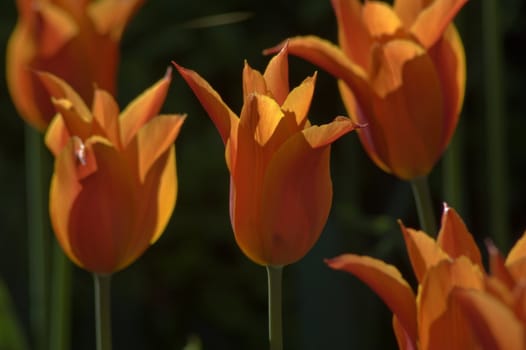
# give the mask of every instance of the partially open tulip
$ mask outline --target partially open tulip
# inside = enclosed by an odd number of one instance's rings
[[[409,180],[427,175],[441,156],[450,141],[456,127],[463,100],[465,85],[465,60],[463,46],[457,31],[451,21],[467,0],[431,0],[427,1],[395,0],[393,6],[381,1],[332,0],[338,26],[339,47],[316,36],[299,36],[287,40],[290,54],[298,56],[313,63],[327,71],[339,80],[340,94],[349,113],[356,122],[368,126],[359,131],[360,140],[371,159],[383,170],[405,180]],[[275,52],[282,44],[266,52]]]
[[[46,144],[56,158],[50,189],[50,216],[57,239],[69,258],[84,269],[99,274],[110,274],[126,267],[141,255],[163,232],[174,209],[177,192],[177,181],[174,143],[185,117],[178,115],[158,115],[167,93],[171,78],[170,73],[135,99],[121,112],[113,97],[105,90],[96,87],[92,106],[88,107],[82,99],[65,81],[48,73],[38,73],[39,77],[53,98],[53,103],[58,113],[51,123],[46,135]]]
[[[179,71],[196,95],[216,126],[225,145],[226,162],[231,175],[230,188],[230,217],[236,241],[243,252],[256,263],[269,266],[282,266],[295,262],[304,256],[317,241],[326,222],[332,202],[332,186],[329,167],[330,144],[343,135],[357,127],[349,118],[339,117],[332,122],[321,126],[312,126],[306,117],[314,91],[315,75],[307,78],[297,87],[289,92],[287,48],[271,59],[263,75],[246,64],[243,73],[243,91],[244,103],[239,117],[225,104],[217,92],[195,72],[176,65]]]
[[[103,0],[95,1],[85,0],[71,1],[49,0],[16,0],[19,16],[17,24],[8,42],[6,61],[8,87],[17,110],[24,119],[34,127],[42,131],[47,127],[54,114],[54,109],[45,88],[34,74],[35,70],[51,72],[67,81],[85,101],[91,104],[94,84],[110,93],[115,94],[117,66],[119,61],[119,44],[124,28],[134,12],[144,0]]]
[[[502,350],[526,348],[526,233],[516,244],[506,259],[502,258],[496,249],[490,245],[490,273],[485,272],[478,248],[462,220],[454,210],[446,206],[442,218],[442,227],[436,241],[423,232],[401,226],[410,260],[418,282],[417,293],[413,290],[395,267],[371,257],[345,254],[326,261],[331,268],[349,272],[371,287],[393,312],[393,327],[400,349],[497,349]]]

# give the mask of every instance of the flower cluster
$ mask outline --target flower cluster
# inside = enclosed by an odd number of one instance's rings
[[[526,343],[526,233],[519,239],[505,259],[492,244],[488,243],[490,272],[485,272],[480,252],[476,244],[459,215],[451,208],[445,206],[442,218],[442,224],[439,234],[435,240],[423,232],[401,226],[411,264],[418,282],[417,295],[395,267],[370,257],[351,254],[345,254],[325,261],[331,268],[348,272],[362,280],[383,300],[393,313],[393,328],[400,349],[499,349],[504,350],[525,349]]]

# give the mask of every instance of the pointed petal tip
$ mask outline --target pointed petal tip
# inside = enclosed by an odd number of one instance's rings
[[[263,55],[269,55],[278,53],[283,50],[287,50],[288,48],[289,39],[287,39],[272,47],[265,49],[262,51]]]

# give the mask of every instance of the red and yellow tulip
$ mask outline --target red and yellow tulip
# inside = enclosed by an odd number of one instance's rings
[[[47,127],[55,112],[46,91],[37,77],[32,72],[36,70],[50,72],[67,81],[86,102],[91,103],[93,96],[93,86],[95,85],[115,95],[117,65],[119,61],[119,43],[125,26],[137,8],[142,4],[142,0],[104,0],[94,1],[86,0],[70,1],[48,0],[17,0],[17,4],[19,16],[17,24],[8,42],[6,61],[8,86],[15,105],[19,113],[30,125],[42,131]]]
[[[452,19],[467,0],[431,0],[425,1],[395,0],[393,6],[381,1],[366,1],[362,4],[359,0],[331,0],[337,18],[339,46],[315,36],[303,36],[287,39],[290,54],[306,59],[327,71],[339,80],[340,94],[349,113],[355,122],[368,125],[359,131],[360,140],[371,159],[383,170],[405,180],[409,180],[427,175],[438,160],[450,141],[456,127],[463,100],[465,85],[465,60],[463,46]],[[283,44],[266,51],[273,52],[280,48]]]
[[[526,242],[526,233],[515,245],[506,259],[502,258],[494,246],[490,246],[490,273],[485,273],[480,252],[462,220],[454,210],[446,206],[442,218],[442,226],[436,241],[423,232],[401,226],[410,260],[418,282],[418,289],[416,294],[397,269],[393,266],[371,257],[346,254],[327,260],[327,264],[334,269],[346,271],[356,276],[373,289],[393,312],[393,327],[400,349],[477,349],[522,350],[526,348]]]
[[[177,192],[177,182],[174,141],[178,135],[185,117],[180,115],[158,115],[167,93],[171,78],[170,73],[135,99],[121,112],[112,95],[103,89],[95,88],[91,110],[75,90],[63,80],[48,73],[37,73],[40,79],[49,92],[57,112],[46,134],[46,144],[56,158],[50,189],[50,213],[52,225],[58,241],[69,258],[82,268],[100,274],[110,274],[126,267],[141,255],[162,234],[174,209]]]
[[[263,74],[246,64],[243,73],[243,91],[244,103],[239,117],[225,104],[217,92],[195,72],[176,65],[179,71],[196,95],[214,123],[225,145],[226,163],[231,175],[230,188],[230,218],[237,243],[246,256],[258,264],[270,266],[283,266],[301,259],[316,242],[327,220],[332,200],[332,186],[329,168],[330,145],[334,141],[357,126],[349,118],[339,117],[332,122],[321,126],[312,126],[306,117],[314,91],[316,75],[307,78],[297,87],[289,91],[287,51],[285,47],[279,54],[272,58]]]

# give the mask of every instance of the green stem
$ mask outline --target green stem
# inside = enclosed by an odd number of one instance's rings
[[[55,242],[53,249],[52,283],[51,290],[51,305],[50,316],[51,320],[50,325],[50,337],[49,341],[50,345],[49,350],[66,350],[71,349],[70,340],[70,320],[71,298],[71,284],[72,264],[65,256],[60,246]]]
[[[95,297],[95,308],[96,330],[96,350],[112,350],[111,327],[111,305],[110,287],[111,275],[103,275],[94,273]]]
[[[506,116],[502,78],[502,45],[501,27],[499,21],[500,12],[499,6],[501,1],[493,0],[482,0],[482,34],[484,51],[485,105],[487,139],[488,181],[487,187],[489,192],[489,230],[500,249],[506,251],[509,246],[509,235],[510,231],[508,193],[508,162],[506,142]]]
[[[267,266],[268,286],[269,323],[269,334],[270,350],[283,350],[282,322],[282,274],[283,266]]]
[[[28,247],[29,269],[29,304],[31,325],[34,348],[38,350],[47,348],[48,304],[47,287],[48,263],[48,240],[46,236],[47,211],[45,211],[47,189],[43,186],[44,160],[44,150],[42,137],[38,131],[27,125],[25,129],[25,154],[26,176],[27,203]]]
[[[436,223],[427,177],[425,176],[411,180],[411,184],[417,208],[418,214],[419,219],[422,230],[429,234],[433,236],[437,234]]]

